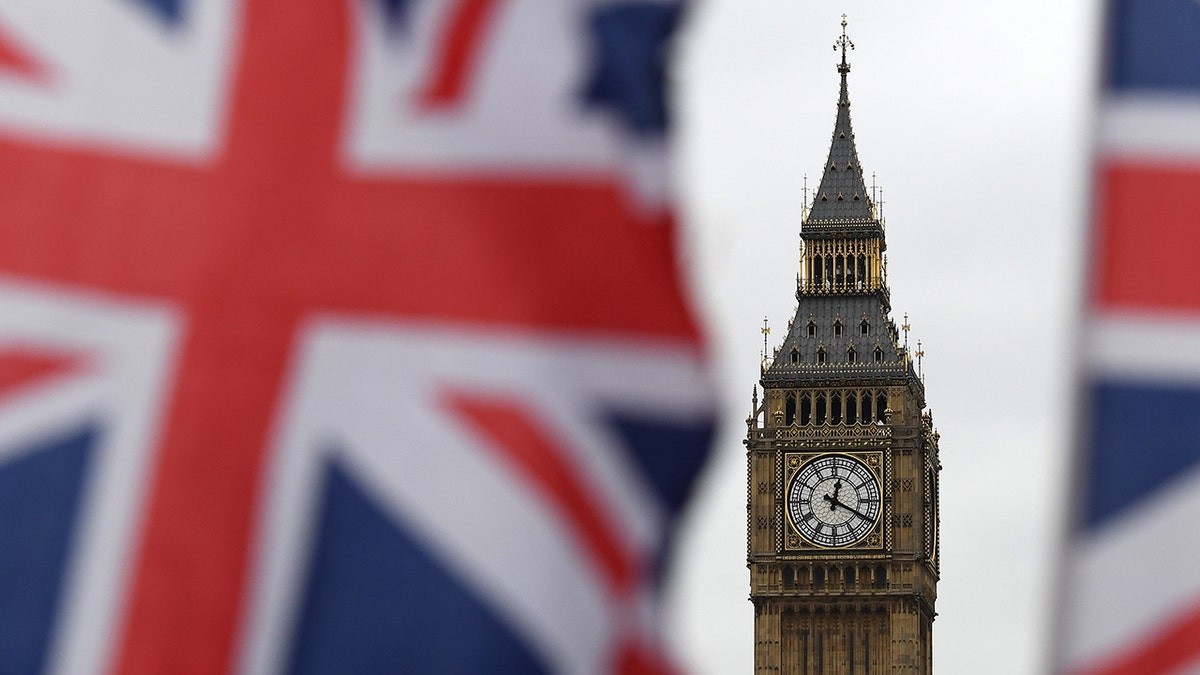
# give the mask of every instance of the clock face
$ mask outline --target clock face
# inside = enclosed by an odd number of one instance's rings
[[[787,512],[795,529],[811,543],[824,547],[845,547],[859,542],[870,533],[879,518],[881,510],[880,486],[875,474],[861,461],[848,455],[831,454],[817,457],[802,466],[794,476],[788,490]]]

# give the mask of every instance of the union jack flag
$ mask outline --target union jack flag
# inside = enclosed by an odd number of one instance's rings
[[[709,449],[713,403],[699,332],[679,286],[665,157],[669,117],[663,94],[664,60],[681,4],[663,0],[345,0],[13,0],[0,5],[0,673],[249,673],[670,672],[658,631],[659,587],[675,521]]]
[[[1082,386],[1074,510],[1061,577],[1063,602],[1057,648],[1057,672],[1079,675],[1175,675],[1200,672],[1200,435],[1192,426],[1200,416],[1200,289],[1196,276],[1200,230],[1200,4],[1194,0],[1111,0],[1107,5],[1093,194],[1091,270],[1081,341]]]

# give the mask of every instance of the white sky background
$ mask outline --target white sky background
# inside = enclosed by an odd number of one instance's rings
[[[1053,566],[1062,518],[1065,459],[1070,430],[1071,325],[1077,305],[1098,15],[1093,2],[1045,2],[710,0],[697,4],[677,68],[682,180],[698,298],[709,323],[725,401],[724,430],[676,554],[680,564],[671,589],[670,626],[684,664],[698,674],[752,673],[753,621],[745,559],[745,424],[752,385],[757,381],[762,317],[769,317],[774,349],[793,313],[804,173],[815,189],[828,151],[836,112],[838,54],[832,48],[843,12],[849,19],[851,110],[860,160],[883,188],[894,319],[910,313],[910,344],[922,340],[928,401],[942,439],[942,571],[934,635],[936,670],[943,674],[1008,675],[1044,672]]]

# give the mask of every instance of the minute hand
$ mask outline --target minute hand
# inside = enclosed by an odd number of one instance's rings
[[[864,514],[855,508],[849,506],[841,501],[836,497],[830,495],[825,498],[833,505],[842,507],[866,521],[870,523],[874,519]]]

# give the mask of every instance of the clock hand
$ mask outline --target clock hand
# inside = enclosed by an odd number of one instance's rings
[[[868,523],[873,522],[873,518],[869,517],[856,509],[851,508],[847,506],[846,508],[854,514],[858,516]]]
[[[866,521],[870,523],[873,519],[867,516],[855,508],[850,507],[836,498],[837,497],[827,498],[831,501],[831,505],[835,507],[837,506],[841,506]]]
[[[830,503],[831,507],[831,510],[836,509],[838,505],[842,505],[844,507],[845,505],[840,503],[840,502],[834,494],[827,494],[823,496],[823,499]]]
[[[833,492],[822,497],[831,504],[831,509],[835,509],[839,505],[838,496],[840,492],[841,482],[839,478],[833,487]],[[843,508],[846,505],[842,504]]]

